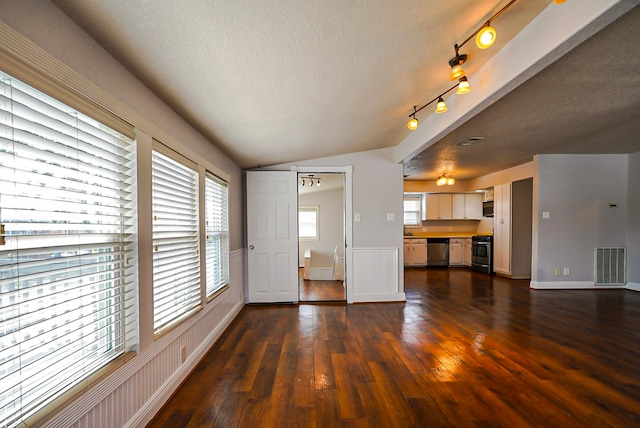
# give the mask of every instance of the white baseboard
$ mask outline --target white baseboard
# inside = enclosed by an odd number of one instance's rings
[[[625,289],[628,289],[634,291],[640,291],[640,283],[627,283],[625,287]]]
[[[548,281],[544,282],[536,281],[530,281],[530,288],[535,289],[621,289],[626,288],[623,286],[595,286],[593,281]]]

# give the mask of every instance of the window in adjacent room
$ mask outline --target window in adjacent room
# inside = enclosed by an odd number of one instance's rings
[[[299,228],[298,233],[301,240],[319,240],[319,206],[309,206],[307,207],[299,207],[298,213],[299,217]]]
[[[419,226],[421,217],[421,197],[418,195],[413,196],[405,195],[404,198],[404,226]]]

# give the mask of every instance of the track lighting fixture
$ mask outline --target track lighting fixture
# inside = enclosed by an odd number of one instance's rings
[[[466,76],[462,76],[459,80],[458,88],[456,92],[458,94],[465,94],[470,92],[471,90],[468,80]]]
[[[412,131],[418,128],[418,119],[416,118],[416,114],[423,109],[433,103],[437,101],[436,113],[443,113],[448,109],[442,97],[454,89],[459,85],[454,85],[441,94],[436,97],[418,109],[414,105],[414,112],[409,115],[410,119],[407,123],[407,127]]]
[[[306,176],[300,176],[301,181],[300,182],[300,186],[304,187],[308,184],[311,187],[315,186],[319,187],[320,185],[320,178],[318,177],[314,177],[313,173],[308,175]]]
[[[473,38],[476,37],[476,45],[481,49],[487,49],[493,45],[497,37],[496,29],[491,26],[492,22],[518,0],[511,0],[480,27],[461,43],[454,45],[455,52],[455,56],[449,60],[449,65],[451,69],[450,76],[451,81],[459,81],[456,85],[433,99],[426,104],[419,108],[414,107],[414,112],[409,115],[410,119],[407,123],[407,127],[412,131],[418,128],[418,120],[415,115],[424,108],[437,100],[436,113],[442,113],[449,110],[441,97],[457,87],[456,94],[465,94],[471,91],[468,79],[462,65],[468,60],[468,55],[459,53],[459,49]],[[562,4],[567,0],[552,0],[556,4]]]
[[[407,122],[407,125],[408,129],[413,130],[417,129],[419,122],[415,115],[417,113],[416,106],[414,106],[414,114],[413,112],[410,116],[411,119]]]

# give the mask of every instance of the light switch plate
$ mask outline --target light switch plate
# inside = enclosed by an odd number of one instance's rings
[[[546,219],[550,218],[550,212],[546,211],[543,211],[542,216],[542,218]]]
[[[387,213],[387,221],[395,221],[395,213]]]
[[[360,213],[355,213],[354,216],[354,221],[356,222],[360,222],[361,218],[361,217]]]

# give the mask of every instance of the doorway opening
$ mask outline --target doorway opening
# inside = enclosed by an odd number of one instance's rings
[[[345,214],[345,173],[298,173],[298,218],[299,270],[299,302],[346,302],[345,273],[345,245],[346,241]]]

